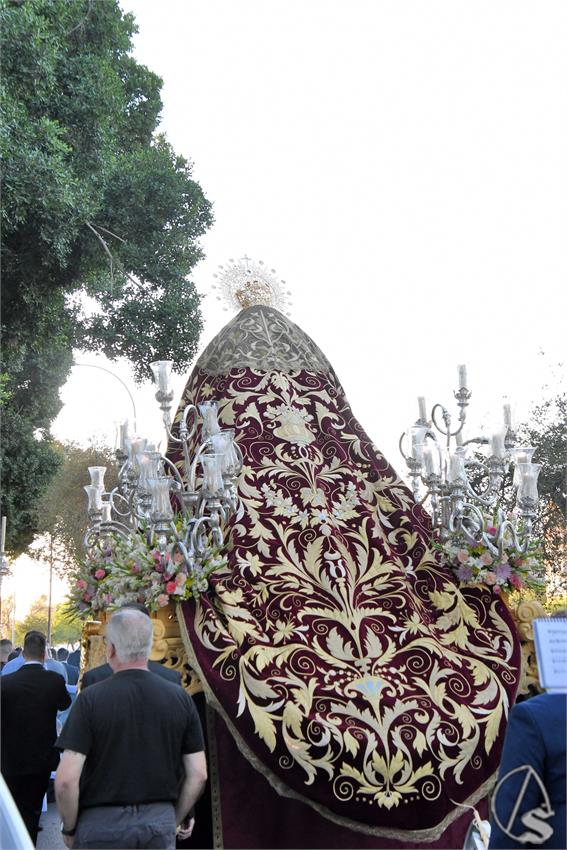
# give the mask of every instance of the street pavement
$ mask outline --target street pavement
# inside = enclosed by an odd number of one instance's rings
[[[38,833],[37,846],[37,850],[66,850],[60,831],[60,819],[57,811],[56,804],[53,802],[48,804],[47,812],[43,812],[40,819],[40,825],[43,829]]]

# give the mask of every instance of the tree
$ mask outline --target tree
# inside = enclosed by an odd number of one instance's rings
[[[534,461],[542,464],[538,485],[540,496],[539,512],[534,525],[534,532],[541,542],[546,573],[546,589],[549,596],[567,599],[567,482],[566,477],[567,465],[567,394],[562,392],[534,407],[531,412],[529,421],[519,428],[520,436],[526,444],[535,447]]]
[[[48,610],[47,597],[43,594],[31,605],[27,615],[22,621],[16,621],[15,631],[16,639],[16,643],[22,645],[27,631],[36,630],[41,632],[47,636],[48,616]]]
[[[116,486],[118,469],[112,452],[108,447],[96,445],[84,448],[72,443],[56,445],[61,461],[58,470],[49,483],[39,503],[38,531],[40,535],[47,535],[55,541],[54,567],[59,576],[71,576],[85,554],[84,537],[88,527],[88,519],[84,486],[89,483],[88,466],[106,466],[105,484],[108,491]],[[45,561],[50,558],[50,541],[46,539],[45,545],[34,546],[36,556]]]
[[[53,609],[52,628],[52,645],[59,644],[74,643],[81,639],[82,622],[76,619],[72,620],[67,615],[65,603],[61,603]],[[22,645],[26,631],[37,630],[47,635],[48,621],[48,607],[47,598],[44,594],[32,604],[28,613],[24,619],[16,622],[15,631],[16,643]]]
[[[3,591],[1,601],[0,628],[0,638],[11,638],[12,632],[12,626],[14,622],[14,597],[6,597]]]
[[[528,420],[517,427],[517,446],[530,446],[534,448],[533,462],[542,465],[538,485],[539,500],[538,511],[533,523],[533,537],[539,541],[545,573],[545,589],[541,594],[551,603],[553,599],[567,599],[567,566],[566,562],[567,506],[566,502],[567,492],[566,469],[567,447],[567,394],[563,391],[532,407]],[[516,503],[516,489],[513,482],[513,472],[508,470],[503,480],[498,503],[507,511],[512,511]],[[483,473],[474,470],[470,477],[472,485],[477,491],[481,490],[484,478]],[[484,456],[477,452],[474,457],[481,464]]]
[[[198,240],[212,222],[211,207],[192,175],[192,164],[176,154],[163,136],[156,134],[161,108],[161,79],[131,57],[134,19],[120,10],[117,0],[27,0],[1,5],[2,51],[0,150],[4,163],[2,221],[3,234],[2,373],[2,513],[8,515],[8,547],[13,555],[23,550],[37,529],[37,501],[59,464],[59,454],[50,441],[49,428],[60,407],[58,392],[71,367],[73,349],[103,352],[110,358],[128,357],[139,379],[147,374],[150,360],[171,359],[180,371],[195,354],[201,324],[199,297],[187,276],[202,255]]]
[[[52,632],[52,642],[55,644],[74,644],[81,640],[83,622],[76,618],[73,619],[69,617],[65,604],[56,605],[53,615]]]

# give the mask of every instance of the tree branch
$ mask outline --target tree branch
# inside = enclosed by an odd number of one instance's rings
[[[93,0],[88,0],[88,6],[86,14],[79,22],[79,23],[66,33],[65,32],[65,37],[69,36],[77,30],[84,26],[85,23],[89,18],[92,11]]]
[[[125,244],[126,240],[103,227],[99,225],[94,225],[87,220],[85,223],[102,245],[105,252],[109,258],[110,265],[111,285],[111,296],[113,295],[114,271],[115,259],[107,243],[97,230],[99,229],[118,239]],[[142,284],[126,271],[121,263],[118,263],[118,267],[130,282],[134,284],[139,291],[144,292]]]

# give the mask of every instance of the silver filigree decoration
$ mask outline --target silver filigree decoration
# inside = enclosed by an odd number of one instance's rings
[[[262,260],[254,261],[245,255],[238,260],[230,259],[227,265],[219,265],[219,272],[213,275],[217,282],[211,287],[219,292],[217,300],[224,300],[227,305],[224,309],[235,308],[239,310],[258,305],[272,307],[287,315],[291,302],[290,298],[291,292],[285,289],[285,281],[277,278],[275,269],[268,269]]]

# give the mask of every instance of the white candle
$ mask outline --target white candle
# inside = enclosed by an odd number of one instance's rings
[[[129,444],[129,420],[127,419],[120,424],[120,449],[124,454],[128,454]]]
[[[466,450],[459,452],[458,450],[450,456],[449,472],[448,477],[449,482],[453,483],[458,480],[466,481],[467,479],[464,463]]]
[[[494,433],[491,439],[491,446],[492,456],[497,458],[501,458],[505,455],[504,435],[501,433]]]
[[[426,474],[431,475],[435,473],[435,462],[433,454],[433,450],[431,446],[426,446],[423,452],[423,456]]]
[[[90,483],[95,486],[102,491],[104,491],[104,476],[106,471],[106,467],[87,467],[90,475]]]
[[[512,418],[511,405],[507,403],[503,405],[504,423],[507,429],[512,429]]]
[[[170,376],[172,364],[172,361],[157,361],[150,364],[153,374],[155,383],[157,383],[159,391],[164,394],[169,394],[170,390]]]
[[[419,419],[427,423],[427,412],[426,401],[425,397],[421,396],[418,399]]]
[[[0,551],[3,552],[5,551],[6,527],[7,519],[4,515],[1,520],[1,534]]]
[[[413,426],[411,430],[411,454],[416,461],[423,462],[424,441],[427,428],[423,426]]]
[[[99,488],[93,485],[85,485],[83,488],[87,494],[88,498],[88,511],[100,511],[102,507],[102,494]]]
[[[463,444],[463,435],[462,430],[455,435],[456,446],[460,448]]]
[[[466,388],[467,384],[467,376],[466,365],[458,365],[458,369],[459,389]]]
[[[135,462],[138,455],[145,450],[147,440],[144,438],[135,438],[131,440],[130,449],[129,453],[131,462]]]
[[[104,523],[108,523],[112,522],[112,516],[111,514],[112,510],[110,502],[103,502],[102,507],[102,512],[101,521]]]
[[[538,479],[542,466],[541,464],[521,463],[518,467],[520,478],[520,484],[518,492],[518,500],[531,499],[537,501],[538,497]]]

